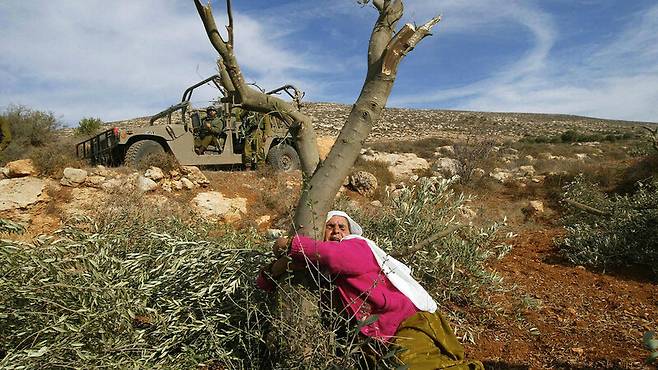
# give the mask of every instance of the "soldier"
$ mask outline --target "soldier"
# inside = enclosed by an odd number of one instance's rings
[[[246,124],[248,125],[243,154],[244,158],[243,161],[247,167],[251,167],[252,163],[260,167],[265,165],[265,149],[264,144],[265,140],[271,133],[271,116],[267,114],[263,115],[258,113],[253,113],[248,119]]]
[[[11,140],[11,133],[9,121],[7,121],[4,117],[0,117],[0,151],[3,151],[9,144]]]
[[[197,154],[203,154],[209,145],[213,145],[221,152],[224,146],[225,138],[223,135],[224,127],[224,123],[221,116],[217,116],[217,109],[213,107],[209,107],[205,110],[207,114],[201,125],[199,135],[199,140],[196,146]]]

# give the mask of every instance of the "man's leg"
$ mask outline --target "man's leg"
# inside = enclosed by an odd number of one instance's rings
[[[214,137],[211,135],[207,135],[201,139],[197,151],[198,154],[204,154],[204,153],[207,148],[212,142]]]

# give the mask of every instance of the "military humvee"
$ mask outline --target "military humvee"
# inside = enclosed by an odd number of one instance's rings
[[[79,158],[88,159],[94,164],[115,165],[123,164],[136,166],[150,155],[162,153],[171,153],[181,165],[211,166],[232,165],[248,165],[252,159],[243,155],[245,144],[250,134],[245,127],[249,122],[238,120],[233,112],[241,106],[236,105],[221,86],[219,76],[213,75],[187,88],[183,94],[181,102],[154,115],[150,118],[148,126],[138,127],[114,127],[76,145],[76,153]],[[212,105],[225,120],[224,125],[225,129],[223,134],[226,138],[223,148],[209,147],[202,155],[195,152],[195,133],[199,131],[207,107],[194,108],[190,102],[194,90],[207,84],[213,84],[224,96]],[[300,165],[298,154],[292,145],[292,138],[285,124],[277,119],[272,119],[271,135],[264,137],[264,150],[268,163],[277,169],[287,171],[298,169]],[[274,94],[284,91],[299,103],[301,95],[297,89],[290,85],[285,85],[266,94]],[[175,121],[171,117],[180,112],[179,118]]]

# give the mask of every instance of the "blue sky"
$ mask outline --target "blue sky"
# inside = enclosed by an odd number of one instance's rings
[[[487,0],[407,0],[404,22],[421,24],[436,14],[443,14],[443,21],[435,29],[434,36],[426,39],[402,61],[388,107],[400,107],[577,114],[595,117],[658,122],[658,3],[654,0]],[[37,0],[29,1],[9,0],[0,3],[0,109],[14,103],[52,112],[70,126],[88,115],[108,121],[151,115],[179,101],[184,88],[215,72],[216,53],[209,43],[191,0]],[[368,38],[377,12],[370,6],[360,6],[354,0],[256,1],[234,0],[236,52],[248,80],[268,89],[292,82],[306,92],[306,100],[353,104],[363,81]],[[212,1],[218,23],[225,23],[224,1]],[[207,105],[213,92],[209,89],[195,97],[197,106]]]

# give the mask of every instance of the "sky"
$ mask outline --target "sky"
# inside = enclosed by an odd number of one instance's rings
[[[438,13],[444,18],[435,28],[432,36],[425,39],[402,61],[387,107],[398,107],[508,112],[561,113],[613,119],[658,122],[658,2],[650,0],[406,0],[403,23],[422,24]],[[54,113],[66,125],[75,126],[82,117],[97,117],[106,122],[151,115],[179,102],[185,88],[216,72],[216,53],[210,44],[191,0],[2,0],[0,9],[0,110],[17,104]],[[378,13],[371,5],[359,5],[356,0],[248,1],[233,0],[236,56],[248,81],[268,90],[291,82],[306,93],[304,101],[354,103],[365,77],[368,38]],[[193,103],[198,107],[206,106],[218,93],[207,87],[194,94]],[[211,1],[218,25],[226,24],[225,1]]]

